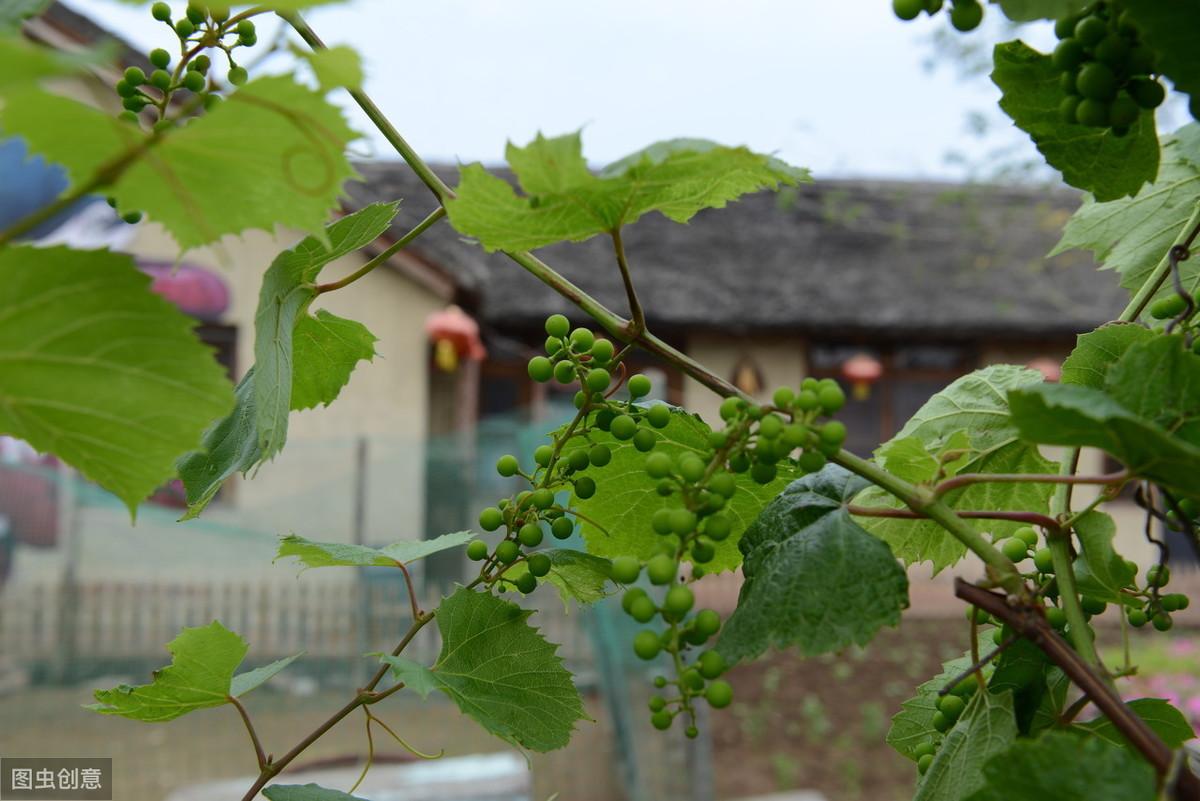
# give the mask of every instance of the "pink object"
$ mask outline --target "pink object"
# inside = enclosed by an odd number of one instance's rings
[[[480,362],[488,355],[482,342],[478,323],[455,304],[444,309],[429,315],[425,323],[426,332],[440,354],[448,352],[452,347],[454,356]],[[439,359],[439,364],[445,369],[453,369],[456,365],[449,359],[443,366]]]
[[[1061,363],[1049,357],[1038,357],[1028,362],[1026,366],[1041,373],[1045,381],[1050,382],[1058,382],[1061,378]]]
[[[141,262],[138,267],[153,278],[151,289],[175,305],[186,314],[205,320],[216,320],[229,308],[230,292],[223,278],[204,268],[186,265],[176,266],[167,263]]]
[[[853,397],[857,400],[864,400],[869,396],[871,385],[882,377],[883,371],[883,365],[878,359],[865,353],[858,353],[845,361],[841,367],[841,373],[851,384]]]

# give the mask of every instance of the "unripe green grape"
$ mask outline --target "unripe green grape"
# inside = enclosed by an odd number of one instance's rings
[[[206,111],[212,111],[218,107],[224,100],[222,96],[218,94],[210,93],[205,95],[204,94],[203,104]]]
[[[641,374],[634,374],[628,381],[627,385],[631,398],[638,398],[648,395],[652,389],[652,385],[650,379]]]
[[[1161,565],[1157,564],[1152,566],[1147,570],[1146,577],[1147,586],[1156,587],[1164,587],[1169,583],[1170,577],[1170,569],[1165,565]]]
[[[542,445],[534,450],[534,459],[535,463],[542,467],[548,466],[552,460],[554,455],[554,447],[547,445]]]
[[[549,556],[543,553],[530,554],[527,560],[527,566],[530,573],[534,576],[539,578],[547,575],[550,571],[552,564]]]
[[[745,473],[750,467],[750,461],[748,456],[744,453],[739,453],[730,457],[729,462],[729,469],[735,473]]]
[[[776,389],[773,395],[773,402],[776,407],[783,408],[789,408],[795,399],[795,391],[788,387],[781,387]]]
[[[536,578],[530,571],[522,574],[513,582],[520,593],[527,595],[531,593],[536,589],[538,583]]]
[[[188,70],[196,71],[202,74],[206,73],[209,69],[211,65],[211,60],[207,55],[201,54],[191,60],[188,65]]]
[[[1020,540],[1030,547],[1037,545],[1039,538],[1035,528],[1028,526],[1023,526],[1013,532],[1012,537]]]
[[[709,650],[702,653],[697,661],[697,668],[702,676],[706,679],[712,680],[717,678],[725,672],[727,666],[725,661],[718,651]]]
[[[694,668],[688,668],[681,674],[680,679],[682,685],[690,690],[697,692],[703,689],[705,684],[704,679],[700,674],[698,670]]]
[[[799,467],[806,473],[812,473],[821,470],[826,464],[827,458],[821,451],[809,449],[803,452],[798,460]]]
[[[1156,319],[1162,320],[1174,318],[1183,312],[1187,306],[1187,302],[1185,298],[1178,294],[1172,294],[1154,301],[1150,306],[1148,310],[1150,316]]]
[[[473,540],[468,545],[466,551],[467,557],[473,561],[481,561],[487,557],[489,552],[487,544],[480,540]]]
[[[736,492],[736,480],[730,473],[722,471],[718,471],[711,476],[708,482],[708,488],[713,492],[725,498],[731,498]]]
[[[978,27],[982,21],[984,13],[982,6],[974,0],[957,0],[953,5],[950,12],[950,20],[953,27],[962,32],[968,32]]]
[[[519,472],[519,462],[515,456],[510,454],[500,457],[496,464],[496,469],[499,475],[506,477],[511,477],[515,475]]]
[[[256,27],[253,21],[249,19],[244,19],[239,21],[236,27],[236,31],[239,36],[252,36],[256,35]]]
[[[1164,611],[1154,615],[1151,621],[1154,628],[1160,632],[1164,632],[1170,630],[1174,624],[1170,614]]]
[[[530,547],[536,547],[543,541],[544,535],[540,526],[534,522],[523,524],[518,532],[518,538],[523,546]]]
[[[603,444],[596,444],[591,447],[588,452],[589,461],[594,465],[598,467],[605,467],[611,460],[611,449],[607,446]]]
[[[981,608],[971,605],[966,608],[966,619],[979,625],[985,624],[989,621],[989,616],[987,612]]]
[[[607,339],[600,338],[596,339],[590,350],[593,362],[599,365],[607,364],[613,357],[615,352],[615,348],[612,342]]]
[[[194,93],[198,93],[203,91],[207,85],[207,81],[201,73],[194,71],[188,71],[183,79],[183,86],[188,90]]]
[[[253,47],[257,42],[257,34],[247,36],[238,36],[238,44],[247,47]]]
[[[1056,19],[1054,29],[1056,37],[1060,40],[1072,37],[1074,33],[1074,29],[1080,18],[1076,15],[1069,15]]]
[[[639,560],[635,557],[627,555],[622,555],[613,559],[612,564],[612,576],[614,581],[623,584],[630,584],[638,580],[641,570],[641,566]]]
[[[1108,106],[1106,102],[1090,99],[1084,99],[1076,106],[1076,123],[1091,127],[1108,127]]]
[[[587,372],[585,379],[585,384],[588,390],[592,392],[604,392],[609,386],[611,382],[611,377],[608,371],[603,368],[593,368]]]
[[[924,756],[934,754],[935,750],[933,743],[929,741],[918,744],[913,750],[913,756],[915,759],[919,759]]]
[[[1099,43],[1109,32],[1107,21],[1097,15],[1088,15],[1079,20],[1074,29],[1074,37],[1083,47],[1090,47]]]
[[[661,675],[657,675],[653,681],[653,685],[657,688],[661,689],[665,687],[668,683],[666,677]]]
[[[1148,617],[1145,611],[1141,609],[1130,609],[1127,613],[1127,619],[1131,626],[1138,628],[1143,627],[1148,621]]]
[[[959,718],[966,706],[966,702],[959,696],[953,694],[950,694],[939,697],[936,703],[937,710],[943,714],[953,722]]]
[[[564,385],[573,383],[577,377],[575,364],[567,358],[554,364],[552,375],[557,382]]]
[[[582,409],[587,402],[588,398],[588,394],[581,390],[576,392],[573,399],[573,403],[576,409]]]
[[[689,725],[685,730],[685,736],[690,739],[694,739],[698,737],[699,733],[698,727],[694,725]]]
[[[650,425],[659,429],[665,428],[670,423],[671,415],[670,407],[663,403],[658,403],[649,407],[646,411],[646,418]]]
[[[694,604],[694,595],[691,589],[684,585],[674,585],[668,591],[664,599],[664,610],[679,619],[686,615],[691,609]]]
[[[1106,65],[1098,62],[1091,62],[1084,65],[1080,70],[1076,82],[1079,93],[1085,98],[1102,101],[1109,101],[1115,96],[1117,89],[1117,81],[1116,76],[1112,69]]]
[[[658,442],[658,437],[652,430],[645,428],[639,428],[632,439],[635,449],[643,453],[651,451]]]
[[[1164,604],[1167,599],[1171,599],[1171,605],[1173,606],[1173,610],[1167,610],[1169,611],[1186,610],[1190,605],[1190,600],[1187,595],[1180,593],[1174,593],[1168,595],[1163,598]]]
[[[711,707],[719,709],[727,707],[732,702],[733,696],[732,686],[726,681],[718,679],[709,683],[705,691],[705,697]]]
[[[527,367],[527,372],[530,378],[536,382],[543,383],[547,381],[553,376],[554,370],[554,365],[546,356],[536,356],[529,360]]]
[[[744,401],[736,397],[728,397],[721,402],[719,409],[719,415],[724,421],[729,421],[735,418],[741,411],[744,405]]]
[[[505,564],[510,564],[516,561],[520,553],[520,547],[515,541],[509,540],[503,540],[496,546],[495,553],[498,560]]]
[[[658,554],[650,559],[646,565],[646,574],[651,583],[659,586],[668,584],[674,580],[678,570],[678,564],[674,558],[667,554]]]
[[[659,653],[661,649],[661,642],[658,634],[650,630],[642,630],[635,635],[633,643],[634,652],[640,658],[644,660],[650,660],[655,658]]]
[[[1051,606],[1045,608],[1045,613],[1047,621],[1053,628],[1060,629],[1064,628],[1068,622],[1064,611],[1057,607]]]
[[[732,525],[728,517],[722,514],[714,514],[705,521],[704,528],[704,534],[716,542],[721,542],[728,538],[732,529]]]
[[[547,488],[540,488],[532,491],[531,500],[533,506],[540,510],[549,509],[554,503],[554,492]]]
[[[137,87],[147,82],[147,77],[142,69],[135,66],[131,66],[125,70],[123,77],[124,81],[132,87]]]
[[[249,75],[247,70],[240,66],[234,66],[229,69],[227,76],[230,83],[235,86],[241,86],[247,82]]]
[[[680,456],[678,466],[680,475],[688,482],[697,482],[702,479],[707,468],[705,461],[693,452],[687,452]]]
[[[503,523],[503,513],[498,507],[487,507],[481,511],[479,518],[479,524],[484,530],[489,532],[497,530]]]
[[[122,221],[128,224],[135,224],[141,221],[144,215],[141,211],[134,211],[126,213],[122,217]]]
[[[924,775],[929,769],[934,759],[934,754],[926,754],[919,757],[917,761],[917,767],[920,775]]]
[[[924,0],[924,9],[929,16],[934,16],[941,10],[944,4],[943,0]]]
[[[586,475],[576,479],[573,484],[574,494],[582,500],[586,500],[594,496],[597,488],[596,482],[591,478]]]
[[[609,430],[613,437],[621,441],[629,440],[637,433],[637,423],[631,415],[623,414],[619,414],[612,420]]]
[[[1104,613],[1107,608],[1107,604],[1102,600],[1086,596],[1081,597],[1081,606],[1084,612],[1090,615],[1099,615]]]
[[[139,95],[135,95],[123,99],[122,104],[125,109],[134,112],[140,112],[148,103],[147,99],[143,96]]]
[[[844,405],[846,399],[844,393],[837,384],[832,382],[828,384],[823,383],[817,394],[820,406],[827,414],[832,414],[840,410]]]
[[[196,29],[195,23],[185,17],[175,22],[174,28],[177,35],[181,38],[186,39],[192,35]]]
[[[553,356],[563,349],[563,341],[557,337],[552,336],[548,336],[544,342],[544,350],[548,356]]]
[[[593,345],[595,340],[594,334],[588,328],[577,328],[570,333],[570,342],[577,352],[588,352]]]
[[[1117,72],[1124,70],[1128,62],[1130,53],[1130,46],[1125,38],[1115,34],[1109,34],[1095,46],[1094,53],[1095,58]]]
[[[1064,93],[1070,96],[1074,96],[1078,94],[1076,83],[1077,74],[1073,72],[1063,72],[1060,77],[1060,87]]]
[[[163,91],[167,91],[171,85],[171,74],[164,70],[159,69],[154,71],[149,77],[149,83],[153,86]]]
[[[153,18],[159,21],[169,21],[171,17],[171,10],[169,5],[165,2],[155,2],[151,8],[151,13]]]
[[[638,587],[634,587],[629,589],[623,594],[621,604],[625,612],[630,613],[634,603],[639,598],[648,597],[647,592],[642,588]]]
[[[645,461],[645,470],[650,477],[657,479],[665,478],[671,474],[673,463],[671,458],[668,454],[661,452],[648,454]]]
[[[206,14],[203,9],[195,5],[189,3],[186,9],[186,16],[194,25],[198,26],[206,20]]]
[[[750,470],[751,478],[758,484],[765,485],[774,481],[777,475],[777,469],[775,464],[770,464],[760,462],[753,464]]]
[[[719,614],[711,609],[702,609],[696,614],[693,624],[696,630],[702,633],[707,637],[711,637],[717,633],[721,626],[721,619]]]
[[[656,486],[656,493],[662,497],[669,497],[675,493],[675,487],[671,480],[667,479],[661,479]]]
[[[138,124],[140,121],[138,115],[132,111],[126,109],[117,114],[117,119],[127,123]]]
[[[847,435],[847,431],[845,426],[841,421],[833,420],[824,424],[820,429],[819,436],[822,443],[835,447],[840,447],[844,442]]]
[[[773,439],[777,437],[781,434],[783,427],[783,421],[776,415],[770,414],[763,417],[759,423],[758,432],[760,436],[769,439]]]
[[[668,508],[660,508],[653,513],[651,517],[651,527],[657,534],[665,536],[672,533],[672,509]]]
[[[590,462],[587,451],[582,448],[569,452],[566,458],[568,466],[571,470],[578,472],[586,469],[590,466]]]
[[[633,619],[640,623],[647,623],[655,617],[658,613],[658,608],[649,596],[643,595],[643,596],[633,600],[630,605],[628,612]]]
[[[570,519],[566,517],[559,517],[551,522],[551,533],[557,539],[562,540],[570,538],[574,531],[574,522]]]
[[[669,712],[664,710],[653,714],[651,717],[651,724],[656,730],[664,731],[670,728],[673,722],[674,716]]]
[[[1085,51],[1081,43],[1073,37],[1062,39],[1051,54],[1052,65],[1061,72],[1068,72],[1074,70],[1082,64],[1086,57]]]
[[[712,542],[703,537],[699,537],[693,545],[690,551],[690,555],[693,562],[699,564],[706,564],[715,558],[715,547]]]
[[[934,712],[931,723],[933,728],[937,731],[943,733],[947,731],[953,726],[954,722],[949,716],[939,710]]]
[[[671,532],[682,537],[694,531],[698,523],[696,514],[685,508],[675,508],[670,511]]]
[[[167,50],[160,48],[155,48],[149,55],[149,60],[154,67],[162,69],[166,69],[170,63],[171,58],[170,54]]]
[[[658,712],[664,709],[666,705],[666,700],[661,696],[655,696],[651,697],[648,703],[648,707],[651,712]]]
[[[998,647],[1002,645],[1006,638],[1003,629],[999,628],[995,628],[992,633],[993,644]]]
[[[132,97],[138,93],[138,88],[123,79],[116,82],[115,87],[114,87],[117,94],[123,98]]]
[[[1136,122],[1141,112],[1141,108],[1129,94],[1122,92],[1111,103],[1108,110],[1109,124],[1115,128],[1131,126]]]
[[[893,11],[898,18],[905,21],[910,21],[916,18],[925,8],[924,0],[892,0]]]
[[[1034,563],[1037,570],[1044,574],[1052,574],[1054,571],[1052,550],[1046,546],[1037,550],[1034,554]]]

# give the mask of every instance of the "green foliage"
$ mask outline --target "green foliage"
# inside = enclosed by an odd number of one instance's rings
[[[556,652],[557,646],[549,643],[527,621],[532,612],[483,592],[462,588],[442,602],[436,615],[443,642],[442,651],[429,676],[422,677],[418,686],[436,685],[488,731],[514,745],[534,751],[548,751],[565,746],[577,720],[586,719],[580,697]],[[406,659],[396,677],[407,682],[416,670]]]
[[[1050,57],[1033,50],[1019,40],[997,45],[993,55],[995,67],[991,77],[1003,94],[1000,105],[1018,127],[1028,133],[1048,163],[1060,171],[1068,184],[1090,192],[1101,202],[1135,194],[1147,182],[1155,180],[1159,164],[1159,149],[1152,111],[1143,111],[1125,136],[1118,137],[1109,129],[1062,122],[1060,107],[1067,95],[1061,87],[1059,71],[1052,65]]]
[[[1200,192],[1200,125],[1191,123],[1165,139],[1162,146],[1161,167],[1155,181],[1144,187],[1131,198],[1121,198],[1103,202],[1088,197],[1067,224],[1060,241],[1051,252],[1052,256],[1073,249],[1090,249],[1105,269],[1118,271],[1122,285],[1134,293],[1140,288],[1166,253],[1197,205],[1197,197]],[[1200,288],[1200,266],[1193,260],[1180,265],[1184,283],[1192,292]],[[1167,284],[1154,297],[1164,297],[1173,290]]]
[[[1161,2],[1157,0],[1127,0],[1123,7],[1130,21],[1137,26],[1142,41],[1156,52],[1155,70],[1169,79],[1176,90],[1191,95],[1193,100],[1200,95],[1200,53],[1196,49],[1193,33],[1200,28],[1200,6],[1193,2]]]
[[[347,127],[341,112],[318,94],[282,76],[260,78],[240,88],[226,101],[150,145],[150,135],[140,128],[73,100],[32,89],[5,93],[0,123],[8,133],[23,136],[32,151],[64,166],[74,184],[84,183],[106,164],[141,147],[150,150],[105,191],[117,198],[119,212],[142,211],[165,227],[184,251],[250,229],[274,231],[277,226],[318,232],[335,207],[344,182],[355,175],[343,151],[357,135]]]
[[[441,535],[429,540],[409,540],[397,542],[381,548],[345,543],[329,543],[315,542],[293,534],[281,538],[275,560],[294,556],[306,569],[318,567],[343,566],[372,566],[391,567],[406,565],[435,553],[462,546],[471,540],[473,535],[469,530]]]
[[[993,0],[999,4],[1005,16],[1011,20],[1019,22],[1043,19],[1055,19],[1079,12],[1089,4],[1089,0]]]
[[[523,149],[510,144],[505,154],[526,195],[520,197],[506,181],[489,173],[478,163],[462,168],[456,199],[447,204],[450,221],[459,232],[476,238],[486,250],[526,251],[561,241],[581,241],[602,233],[610,233],[654,210],[677,222],[685,222],[703,208],[719,208],[742,195],[808,180],[807,172],[742,148],[723,147],[704,140],[674,140],[653,145],[593,175],[583,158],[580,136],[576,133],[553,138],[538,137]]]
[[[357,360],[373,352],[374,337],[362,325],[323,312],[312,318],[304,311],[316,296],[315,281],[324,266],[370,243],[386,230],[396,211],[396,204],[372,204],[329,225],[323,237],[309,236],[293,248],[278,255],[264,276],[256,320],[256,365],[246,372],[236,389],[236,405],[231,415],[215,422],[204,435],[204,450],[186,454],[179,462],[179,473],[187,493],[188,510],[183,519],[197,517],[226,480],[238,472],[246,473],[280,449],[286,437],[288,412],[331,402],[346,382]],[[305,360],[294,357],[297,347]]]
[[[360,89],[364,79],[361,57],[353,47],[340,45],[317,51],[295,48],[293,52],[308,63],[312,70],[322,92],[327,92],[336,88]]]
[[[47,0],[18,0],[17,2],[0,5],[0,97],[14,89],[19,90],[36,82],[64,74],[69,71],[69,63],[61,56],[44,48],[35,46],[21,38],[3,35],[7,26],[20,19],[28,7],[45,4]]]
[[[1153,801],[1157,796],[1154,770],[1147,762],[1096,737],[1081,737],[1065,731],[1048,731],[1035,739],[1018,739],[1002,752],[992,754],[982,767],[982,786],[969,795],[959,796],[969,801],[1113,801]]]
[[[543,551],[550,561],[550,571],[540,580],[549,582],[557,589],[566,611],[570,612],[570,601],[588,605],[611,595],[611,584],[612,564],[610,560],[572,549],[558,548]],[[503,577],[515,584],[528,570],[527,562],[521,561],[504,571]]]
[[[1085,386],[1099,389],[1105,386],[1105,380],[1110,368],[1125,352],[1132,345],[1146,341],[1154,337],[1153,331],[1138,325],[1127,323],[1111,323],[1078,337],[1076,347],[1062,364],[1061,383]]]
[[[1130,346],[1111,368],[1106,379],[1106,391],[1116,401],[1133,413],[1151,421],[1193,445],[1200,446],[1200,356],[1189,349],[1183,335],[1162,335]]]
[[[1109,515],[1096,511],[1091,511],[1079,518],[1073,526],[1080,545],[1080,553],[1074,564],[1079,592],[1084,595],[1111,603],[1125,603],[1121,591],[1133,579],[1135,570],[1112,548],[1117,526]]]
[[[837,465],[829,466],[792,483],[768,505],[746,531],[739,546],[745,556],[743,567],[745,578],[736,610],[726,623],[719,642],[719,650],[730,662],[754,658],[771,648],[797,646],[803,655],[815,655],[855,645],[865,645],[882,626],[895,626],[908,603],[906,575],[887,546],[858,526],[845,509],[845,503],[867,483]]]
[[[262,684],[288,665],[295,656],[235,677],[235,671],[247,653],[247,645],[241,637],[215,621],[208,626],[185,628],[167,647],[172,655],[172,664],[155,672],[152,683],[138,686],[120,685],[109,690],[96,690],[94,695],[98,703],[88,706],[91,710],[108,715],[115,715],[146,722],[165,722],[199,709],[220,706]]]
[[[1176,749],[1195,737],[1195,732],[1185,716],[1166,700],[1153,698],[1139,698],[1127,702],[1127,707],[1146,723],[1163,741],[1168,748]],[[1103,740],[1119,746],[1136,756],[1137,751],[1117,729],[1107,717],[1102,716],[1076,726]]]
[[[901,703],[901,709],[892,719],[892,723],[885,741],[904,756],[915,761],[918,747],[942,736],[933,726],[933,718],[939,693],[962,675],[973,663],[969,653],[944,663],[940,673],[917,687],[915,696]],[[995,668],[990,663],[983,671],[986,678]]]
[[[619,441],[609,433],[597,430],[590,435],[592,442],[608,445],[613,455],[606,465],[589,468],[588,473],[605,491],[587,499],[573,498],[572,506],[580,510],[583,534],[589,553],[609,558],[622,555],[633,555],[644,561],[658,553],[659,540],[648,524],[655,511],[664,508],[673,508],[677,503],[656,493],[657,482],[645,470],[645,456],[629,441]],[[776,479],[765,485],[758,484],[746,473],[736,475],[737,490],[723,510],[732,524],[731,534],[716,545],[714,558],[703,567],[710,572],[730,571],[742,562],[737,544],[743,532],[771,499],[778,495],[799,472],[791,463],[780,462]],[[676,460],[684,453],[707,454],[709,428],[699,417],[673,408],[669,423],[657,431],[659,438],[654,451],[667,454]],[[570,450],[588,445],[574,441],[563,451],[569,456]]]
[[[356,796],[350,795],[342,792],[321,787],[311,783],[304,785],[274,785],[264,789],[263,794],[271,801],[366,801]]]
[[[106,251],[73,251],[66,248],[0,247],[0,359],[6,364],[0,388],[0,432],[22,438],[41,451],[52,452],[119,497],[133,511],[139,502],[174,475],[174,460],[180,452],[196,447],[207,423],[228,410],[232,402],[229,384],[208,348],[193,336],[193,321],[149,289],[150,278],[138,270],[130,257]]]
[[[1005,691],[1000,693],[977,692],[956,724],[947,734],[930,767],[918,785],[913,801],[959,801],[969,796],[984,785],[981,769],[991,758],[1006,751],[1016,739],[1017,731],[1014,715],[1012,692]]]
[[[1005,395],[1009,389],[1040,384],[1043,378],[1035,370],[1011,365],[993,365],[959,378],[924,404],[895,437],[876,451],[885,465],[894,460],[894,443],[913,437],[934,453],[963,449],[964,437],[968,454],[956,462],[956,473],[1053,473],[1054,465],[1043,458],[1034,447],[1021,441],[1009,413]],[[965,546],[932,521],[864,518],[858,522],[865,528],[888,543],[895,554],[909,564],[930,560],[935,573],[955,563],[967,552]],[[1052,490],[1044,484],[1024,483],[976,483],[947,492],[942,499],[954,508],[978,510],[1024,509],[1037,512],[1046,508]],[[880,488],[870,487],[859,494],[855,503],[867,507],[901,508],[903,503]],[[977,529],[1001,536],[1011,534],[1021,524],[991,520],[972,522]]]

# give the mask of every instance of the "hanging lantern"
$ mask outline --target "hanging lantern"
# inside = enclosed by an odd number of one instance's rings
[[[1049,357],[1038,357],[1029,361],[1026,366],[1041,373],[1045,381],[1050,382],[1058,382],[1061,377],[1062,368],[1060,362]]]
[[[438,368],[446,372],[451,372],[456,369],[461,359],[480,361],[486,358],[487,352],[481,340],[478,324],[457,305],[452,305],[440,311],[430,314],[425,323],[426,332],[434,346],[434,361]]]
[[[742,355],[734,366],[731,377],[731,383],[746,395],[757,396],[764,390],[765,382],[761,369],[750,355]]]
[[[841,367],[842,376],[851,383],[852,391],[852,396],[855,400],[862,401],[869,397],[871,385],[882,377],[883,366],[877,358],[865,353],[858,353],[845,361]]]

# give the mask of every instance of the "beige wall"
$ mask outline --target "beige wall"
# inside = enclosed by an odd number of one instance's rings
[[[804,340],[798,337],[785,339],[773,338],[739,338],[704,334],[690,337],[687,343],[687,354],[721,377],[731,380],[736,364],[746,356],[758,365],[764,380],[764,391],[759,398],[764,401],[768,400],[775,389],[781,386],[796,387],[803,378],[806,370]],[[698,414],[711,425],[720,426],[718,411],[721,399],[701,384],[689,378],[684,383],[684,407]]]

